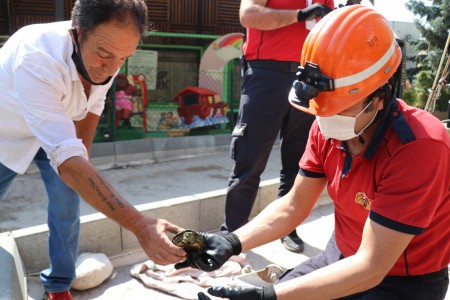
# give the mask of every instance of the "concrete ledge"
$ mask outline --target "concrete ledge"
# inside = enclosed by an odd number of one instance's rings
[[[228,149],[231,141],[231,136],[227,134],[222,135],[200,136],[174,137],[166,138],[158,138],[100,143],[93,144],[91,152],[91,160],[94,164],[103,168],[113,167],[122,164],[131,164],[134,162],[159,162],[201,155],[214,152],[220,150]]]
[[[166,219],[182,227],[200,231],[206,231],[217,230],[223,221],[226,189],[165,200],[136,206],[146,216]],[[79,252],[102,252],[109,256],[113,256],[132,251],[140,247],[138,242],[134,235],[100,213],[97,213],[81,217],[80,241]],[[47,267],[49,263],[47,242],[48,230],[47,225],[40,225],[10,232],[15,241],[27,273],[36,273]],[[262,182],[251,214],[252,218],[276,198],[279,182],[278,178]],[[322,205],[330,203],[328,199],[326,195],[320,199],[316,205]]]
[[[9,233],[2,233],[0,236],[0,265],[2,270],[0,273],[0,299],[5,299],[23,300],[28,299],[25,273],[19,253],[13,236]]]
[[[231,142],[231,135],[226,134],[220,135],[194,136],[159,138],[152,138],[137,140],[133,140],[99,143],[93,143],[91,151],[91,162],[101,170],[109,169],[126,165],[161,162],[207,154],[223,150],[228,150]],[[35,173],[39,170],[33,162],[25,173]]]
[[[0,265],[6,268],[2,275],[8,277],[4,279],[0,277],[0,292],[9,289],[14,289],[15,295],[24,290],[26,295],[26,283],[22,266],[21,261],[27,274],[35,274],[48,267],[49,263],[47,238],[48,234],[48,225],[40,225],[1,234],[0,246],[9,250],[0,253]],[[217,230],[223,221],[226,189],[222,189],[209,192],[155,202],[136,206],[146,216],[166,219],[182,227],[200,231],[208,231]],[[81,217],[79,252],[101,252],[110,257],[124,255],[141,248],[134,235],[100,213],[96,213]],[[250,217],[255,216],[271,202],[275,199],[278,191],[279,179],[274,179],[261,182],[257,197]],[[325,205],[331,203],[325,192],[315,206]],[[6,298],[0,297],[0,299],[21,299],[20,297]]]
[[[182,227],[202,231],[209,231],[218,229],[224,218],[224,209],[226,189],[214,191],[154,202],[136,206],[146,216],[166,219]],[[134,235],[100,213],[97,213],[81,217],[79,252],[102,252],[109,256],[113,256],[132,251],[140,246]],[[47,239],[48,235],[48,228],[46,224],[17,230],[10,233],[12,239],[14,239],[23,262],[27,273],[36,273],[46,268],[49,264]],[[256,214],[276,197],[279,179],[262,182],[255,203],[252,215]]]
[[[115,161],[118,162],[140,161],[144,160],[154,161],[153,148],[153,139],[141,139],[143,140],[138,140],[120,141],[114,142],[115,154]]]

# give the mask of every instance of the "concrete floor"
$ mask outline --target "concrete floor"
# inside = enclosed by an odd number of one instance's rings
[[[299,234],[305,241],[305,251],[301,254],[296,254],[288,251],[284,248],[279,240],[273,242],[254,249],[246,253],[253,269],[256,270],[263,268],[270,264],[276,264],[286,269],[292,268],[308,258],[316,254],[324,248],[332,232],[334,225],[333,204],[328,204],[314,209],[309,217],[297,230]],[[132,266],[136,263],[144,262],[146,259],[141,250],[127,255],[110,259],[115,267],[112,276],[99,287],[84,291],[72,291],[74,298],[78,300],[89,300],[93,299],[104,300],[129,300],[134,299],[171,300],[180,299],[180,298],[145,286],[140,280],[131,276],[130,271]],[[38,300],[42,299],[42,291],[38,276],[34,275],[28,277],[29,300]]]

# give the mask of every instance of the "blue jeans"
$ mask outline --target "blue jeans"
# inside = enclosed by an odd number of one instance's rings
[[[75,264],[78,253],[78,244],[80,224],[79,219],[79,209],[80,199],[77,193],[70,188],[63,182],[52,168],[45,152],[40,148],[34,159],[34,160],[40,171],[48,196],[48,217],[49,237],[48,241],[50,262],[49,268],[40,272],[40,277],[45,290],[52,292],[60,292],[69,290],[72,281],[75,277]],[[8,188],[17,174],[0,163],[0,199],[3,199]]]

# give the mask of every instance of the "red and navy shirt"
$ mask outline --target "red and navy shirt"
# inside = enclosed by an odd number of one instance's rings
[[[321,133],[317,123],[313,124],[305,153],[300,162],[300,174],[309,177],[326,177],[328,181],[327,189],[335,205],[335,235],[337,244],[344,257],[350,256],[356,253],[361,243],[363,228],[367,218],[387,228],[415,236],[389,273],[389,276],[421,275],[439,270],[449,265],[450,257],[450,137],[442,123],[430,114],[422,110],[408,106],[402,100],[394,100],[390,106],[387,118],[379,125],[371,142],[363,152],[353,157],[347,152],[344,142],[325,138]]]
[[[267,60],[288,61],[299,62],[300,60],[303,44],[309,32],[306,28],[304,22],[298,22],[284,27],[272,30],[261,30],[250,28],[246,28],[246,39],[243,45],[243,51],[247,60]],[[306,0],[268,0],[266,6],[275,9],[302,9],[306,7]],[[334,5],[333,0],[313,0],[312,3],[321,3],[333,9]]]

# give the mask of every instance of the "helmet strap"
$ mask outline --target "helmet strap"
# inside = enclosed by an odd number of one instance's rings
[[[381,88],[384,92],[384,107],[382,113],[378,114],[378,115],[375,121],[379,119],[385,120],[387,116],[388,109],[393,100],[396,96],[396,90],[401,77],[402,69],[402,65],[400,64],[393,76],[388,80],[388,83],[385,83]]]

